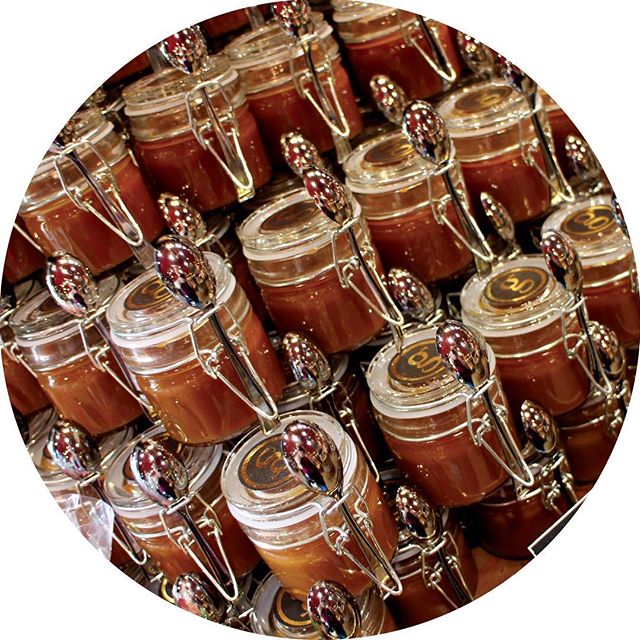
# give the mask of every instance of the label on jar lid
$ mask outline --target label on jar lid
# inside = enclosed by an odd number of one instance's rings
[[[396,355],[392,360],[389,366],[389,376],[395,381],[408,386],[418,386],[445,374],[445,367],[437,351],[435,339],[426,339],[411,345]]]
[[[239,471],[240,481],[247,488],[257,491],[272,491],[284,488],[295,481],[285,464],[280,445],[282,435],[274,435],[263,440],[247,453],[241,462]]]
[[[162,282],[159,277],[156,276],[142,283],[136,288],[131,291],[124,302],[124,307],[130,311],[135,311],[147,309],[155,306],[165,301],[171,297],[171,294],[167,288]]]
[[[504,101],[513,91],[509,86],[493,86],[489,87],[484,87],[477,90],[468,92],[455,102],[455,109],[460,112],[466,114],[482,112],[488,110]]]
[[[266,233],[281,232],[286,230],[294,226],[298,226],[312,220],[318,215],[318,211],[312,201],[301,201],[293,204],[276,212],[262,223],[261,227],[261,231]]]
[[[587,240],[597,237],[603,232],[608,230],[616,224],[611,207],[600,205],[581,210],[573,211],[562,223],[561,230],[572,238],[577,238]]]
[[[404,137],[398,137],[385,140],[380,144],[373,147],[368,151],[364,157],[364,162],[373,166],[385,166],[399,164],[411,156],[415,154],[413,147]]]
[[[273,616],[277,625],[293,632],[298,631],[311,625],[310,619],[307,611],[306,604],[295,599],[282,588],[280,588],[275,596],[273,610]]]
[[[483,292],[482,303],[484,307],[502,309],[518,307],[537,298],[546,288],[549,281],[549,274],[543,269],[536,267],[515,267],[499,274],[490,280],[486,285]]]

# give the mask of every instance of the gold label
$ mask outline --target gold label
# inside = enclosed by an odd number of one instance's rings
[[[274,435],[258,443],[243,459],[240,466],[240,480],[243,485],[251,490],[262,491],[281,489],[293,481],[292,476],[285,464],[280,445],[282,435]]]
[[[504,101],[512,92],[511,88],[506,86],[498,86],[496,87],[487,87],[469,92],[458,100],[455,105],[456,110],[463,113],[476,113],[488,110]]]
[[[281,588],[276,595],[274,605],[274,616],[277,622],[284,627],[293,630],[310,626],[310,621],[305,603],[298,601]]]
[[[159,277],[156,276],[146,282],[141,284],[129,294],[123,306],[128,310],[133,311],[147,309],[155,306],[165,301],[171,297],[170,293]]]
[[[564,220],[561,226],[561,230],[571,237],[575,238],[586,239],[595,238],[615,225],[615,221],[612,211],[610,207],[600,205],[577,211],[573,213]]]
[[[508,308],[522,305],[537,298],[545,289],[549,280],[549,274],[542,269],[535,267],[517,267],[504,272],[493,278],[486,285],[483,294],[485,300],[494,308]]]
[[[437,351],[435,339],[426,339],[408,347],[394,357],[389,365],[389,374],[393,380],[409,386],[417,386],[431,380],[435,379],[443,374],[445,370],[444,365]]]
[[[276,212],[262,223],[260,231],[269,233],[274,232],[279,232],[312,220],[317,214],[317,210],[315,206],[312,202],[299,202]]]
[[[364,162],[373,166],[385,166],[399,164],[411,156],[415,153],[410,143],[404,138],[399,137],[393,139],[387,140],[369,150],[364,157]]]

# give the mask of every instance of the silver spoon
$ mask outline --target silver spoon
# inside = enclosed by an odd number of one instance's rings
[[[441,517],[415,489],[402,484],[397,491],[395,500],[401,522],[413,537],[419,542],[426,545],[428,549],[437,549],[435,555],[444,575],[450,584],[456,596],[458,606],[463,606],[473,600],[473,596],[463,579],[460,573],[454,570],[456,558],[446,552],[443,544],[445,539]]]
[[[605,175],[603,169],[589,145],[583,139],[570,133],[565,140],[565,151],[569,164],[574,175],[584,183],[588,185],[590,193],[597,193],[608,187]]]
[[[213,590],[207,581],[200,575],[196,573],[188,573],[180,575],[172,587],[172,593],[175,603],[178,607],[195,615],[214,622],[221,622],[225,608],[218,595]]]
[[[482,79],[491,79],[495,74],[495,52],[487,46],[471,36],[458,31],[457,36],[458,48],[465,63],[474,75]]]
[[[530,112],[535,133],[538,139],[540,146],[546,171],[555,192],[566,201],[573,202],[575,198],[571,188],[563,174],[553,150],[552,143],[545,132],[544,127],[537,110],[538,85],[518,67],[501,55],[496,55],[496,63],[499,74],[507,81],[510,86],[524,96],[527,101]]]
[[[392,268],[387,275],[387,282],[390,294],[392,298],[402,313],[407,322],[413,322],[424,324],[432,320],[436,312],[436,304],[434,298],[429,289],[419,278],[407,270],[400,268]]]
[[[337,224],[341,226],[347,226],[346,236],[353,254],[357,259],[366,282],[389,323],[395,343],[401,347],[404,336],[402,326],[404,322],[402,315],[389,294],[380,276],[363,253],[357,238],[353,225],[349,224],[355,219],[355,215],[350,194],[347,190],[334,176],[323,170],[316,167],[308,167],[303,174],[303,182],[307,192],[321,212]]]
[[[378,109],[389,122],[398,126],[402,125],[404,111],[409,101],[407,95],[400,85],[391,80],[388,76],[377,74],[372,77],[369,84],[374,101]]]
[[[589,331],[605,374],[606,378],[615,386],[617,402],[623,418],[626,416],[628,408],[625,396],[626,354],[625,350],[614,331],[598,322],[589,321]]]
[[[516,240],[515,226],[510,215],[504,206],[492,196],[485,192],[480,193],[480,199],[483,209],[499,236],[506,243],[506,254],[507,258],[515,257],[521,253],[520,249]]]
[[[271,9],[277,23],[283,32],[302,49],[304,60],[319,101],[322,112],[332,125],[331,132],[337,154],[338,163],[342,164],[351,151],[351,146],[348,138],[349,134],[348,125],[346,129],[346,135],[341,134],[340,117],[335,106],[329,97],[320,79],[321,75],[313,56],[313,47],[311,41],[315,31],[310,7],[306,0],[289,0],[284,2],[275,2],[271,4]]]
[[[209,321],[212,328],[241,382],[265,432],[271,431],[277,421],[277,411],[274,400],[259,380],[257,375],[239,355],[224,327],[223,322],[216,309],[217,287],[215,275],[202,251],[194,244],[186,239],[173,236],[165,236],[158,241],[155,258],[155,268],[162,281],[173,296],[184,303],[205,312],[210,312]]]
[[[567,459],[560,445],[560,436],[557,425],[550,415],[539,405],[533,401],[525,400],[521,407],[521,422],[527,438],[539,455],[549,459],[553,467],[553,474],[568,509],[577,503],[577,498],[574,491],[572,482],[563,472],[560,466],[561,462]]]
[[[302,177],[304,170],[311,166],[323,168],[324,164],[317,147],[310,142],[299,133],[289,132],[281,136],[280,141],[282,154],[288,166],[297,176]]]
[[[408,105],[404,113],[402,125],[403,132],[414,148],[422,158],[433,165],[441,172],[448,193],[451,199],[464,235],[473,251],[476,268],[480,274],[487,273],[494,258],[493,253],[469,210],[468,205],[463,197],[458,191],[454,183],[450,165],[452,157],[452,144],[443,119],[429,103],[423,100],[416,100]]]
[[[159,208],[165,220],[170,228],[180,236],[186,238],[192,242],[199,245],[207,234],[207,228],[202,216],[197,210],[184,200],[172,194],[164,192],[160,195],[157,200]]]
[[[346,589],[337,583],[330,581],[318,581],[310,589],[307,596],[307,608],[312,625],[320,635],[328,640],[344,640],[361,636],[362,626],[361,614],[356,600]]]
[[[46,446],[54,462],[63,474],[78,483],[80,487],[91,485],[103,503],[111,504],[100,483],[101,469],[101,459],[98,445],[89,433],[79,425],[63,419],[59,419],[50,430]],[[131,535],[122,523],[119,517],[114,512],[114,528],[118,534],[113,537],[149,578],[143,566],[148,558],[144,550],[136,551]]]
[[[338,503],[340,511],[346,523],[369,566],[377,573],[382,568],[386,575],[377,578],[383,585],[388,578],[398,586],[399,580],[389,562],[380,551],[375,549],[364,534],[343,500],[343,466],[339,451],[332,439],[314,422],[298,419],[286,426],[282,434],[281,447],[286,466],[299,483],[314,493],[327,496]]]
[[[611,202],[612,212],[616,223],[622,231],[627,238],[630,239],[630,234],[624,216],[622,209],[617,197],[614,192],[611,198]]]
[[[443,362],[449,371],[457,378],[459,382],[475,392],[482,390],[481,398],[488,415],[495,428],[502,450],[519,475],[512,477],[524,486],[532,486],[534,479],[508,427],[498,414],[492,400],[490,389],[486,386],[491,377],[489,360],[483,339],[472,329],[456,321],[448,320],[439,326],[436,331],[436,348]]]

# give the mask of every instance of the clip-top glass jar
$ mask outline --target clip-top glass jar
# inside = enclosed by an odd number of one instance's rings
[[[370,3],[351,0],[331,0],[334,8],[333,20],[336,24],[338,33],[345,45],[350,64],[362,94],[370,95],[369,81],[376,74],[386,75],[402,87],[410,99],[427,98],[440,92],[460,75],[461,69],[456,53],[455,37],[448,26],[430,20],[434,37],[438,39],[449,64],[450,81],[446,83],[426,61],[427,57],[435,62],[434,54],[421,31],[415,14],[397,9]]]
[[[561,168],[565,176],[570,176],[573,172],[568,160],[565,147],[566,140],[569,135],[583,137],[579,130],[570,118],[554,100],[551,96],[541,89],[540,90],[548,120],[550,125],[557,157]]]
[[[550,206],[553,197],[541,150],[535,132],[528,104],[524,96],[503,81],[491,80],[462,88],[450,94],[436,107],[445,121],[455,149],[473,205],[481,210],[480,193],[485,192],[497,199],[507,210],[516,223],[537,218],[544,214]],[[537,110],[540,117],[545,118],[542,100],[539,96]]]
[[[26,363],[35,373],[39,382],[62,417],[81,425],[94,436],[115,430],[137,419],[142,413],[141,405],[125,387],[118,367],[110,351],[94,327],[81,329],[81,321],[63,311],[55,302],[48,291],[43,291],[19,305],[9,322],[15,336],[15,341]],[[104,307],[116,292],[119,282],[115,276],[100,281],[100,307]],[[83,331],[91,353],[87,351],[83,337]]]
[[[481,398],[473,397],[446,369],[436,349],[434,327],[409,333],[401,353],[392,342],[383,347],[370,363],[367,375],[373,407],[387,443],[402,470],[414,484],[421,488],[432,505],[456,507],[468,505],[479,501],[502,484],[507,476],[507,470],[495,460],[494,454],[501,458],[497,436]],[[493,353],[489,351],[491,374],[495,379],[490,393],[502,419],[512,430],[511,420],[497,375]]]
[[[73,132],[74,142],[68,144],[63,152],[48,152],[40,164],[25,194],[19,213],[29,232],[45,253],[68,252],[78,258],[96,275],[112,269],[132,257],[132,248],[125,238],[137,242],[141,241],[139,231],[148,241],[157,238],[164,226],[163,220],[138,168],[125,145],[123,138],[114,130],[114,125],[105,118],[97,108],[91,107],[75,114],[66,128]],[[89,184],[68,156],[75,153],[104,190],[111,203],[120,210],[127,219],[128,230],[126,234],[120,229],[117,234],[95,214],[102,216],[113,226],[113,222]]]
[[[561,233],[570,239],[581,261],[584,280],[583,290],[590,319],[597,321],[613,329],[621,342],[628,348],[637,348],[640,337],[640,298],[638,294],[638,278],[631,243],[615,221],[611,206],[611,197],[597,196],[566,205],[555,211],[543,224],[542,235],[553,230]]]
[[[269,574],[259,585],[253,598],[254,614],[252,621],[252,629],[256,634],[285,638],[296,638],[308,640],[321,640],[322,636],[314,628],[309,617],[305,602],[295,599],[284,590],[276,575]],[[395,623],[386,607],[381,594],[377,589],[371,588],[364,592],[357,600],[361,616],[361,637],[367,637],[389,632],[397,629]]]
[[[542,256],[523,256],[496,266],[491,273],[483,277],[474,276],[465,286],[461,294],[462,317],[464,322],[476,327],[489,343],[494,351],[503,384],[513,411],[519,413],[523,401],[529,399],[538,403],[555,416],[577,408],[588,396],[590,388],[585,347],[572,296],[559,285],[548,269]]]
[[[355,149],[344,165],[347,185],[362,207],[362,214],[367,221],[374,244],[387,268],[400,267],[407,269],[427,283],[456,278],[472,267],[472,257],[462,240],[464,236],[454,208],[445,186],[441,170],[421,159],[401,132],[397,131],[370,140]],[[466,189],[457,164],[453,158],[451,167],[457,189],[465,195]]]
[[[240,79],[253,113],[258,123],[273,164],[283,164],[279,137],[288,132],[298,132],[315,145],[321,153],[330,150],[334,145],[330,128],[325,122],[325,116],[313,105],[319,101],[308,75],[302,49],[298,46],[293,46],[291,41],[273,21],[233,40],[224,50],[233,67],[240,75]],[[313,18],[318,39],[318,46],[314,46],[313,59],[321,69],[321,81],[328,94],[334,94],[329,88],[333,84],[339,105],[333,104],[344,116],[342,124],[348,131],[348,137],[353,138],[361,132],[363,124],[347,74],[341,64],[338,46],[332,36],[332,28],[315,12]],[[331,70],[324,68],[325,52],[331,62]]]
[[[360,269],[345,271],[352,256],[347,239],[336,224],[320,212],[304,190],[300,190],[255,211],[239,228],[238,233],[252,274],[259,287],[270,314],[282,336],[290,331],[307,333],[326,354],[354,349],[370,340],[383,328],[385,320],[360,294],[367,286]],[[361,245],[370,236],[365,224],[355,226]],[[356,216],[360,215],[359,206],[355,203]],[[339,264],[334,259],[334,248]]]
[[[204,563],[206,559],[185,528],[179,513],[164,513],[161,507],[150,500],[139,488],[130,469],[129,459],[135,445],[142,440],[156,440],[179,456],[186,468],[189,478],[188,492],[191,498],[186,507],[206,540],[210,541],[213,551],[217,551],[217,532],[235,577],[240,578],[253,569],[258,561],[258,555],[231,515],[220,490],[220,476],[223,454],[222,445],[194,447],[174,442],[164,431],[163,425],[156,425],[122,447],[114,456],[106,472],[104,484],[107,495],[115,512],[140,545],[149,555],[170,582],[174,582],[181,574],[189,572],[202,572],[192,554]]]
[[[280,424],[267,436],[260,430],[251,433],[235,447],[225,463],[222,478],[222,488],[231,512],[255,546],[263,559],[291,595],[303,602],[311,586],[318,580],[332,580],[342,585],[356,597],[372,586],[372,579],[354,563],[354,558],[365,568],[367,563],[333,499],[313,492],[303,486],[292,476],[283,459],[280,445],[282,432],[287,425],[299,419],[316,424],[333,440],[340,455],[344,472],[342,491],[348,508],[360,518],[367,518],[368,525],[382,554],[389,560],[395,551],[398,533],[393,516],[361,453],[339,423],[326,414],[313,411],[298,411],[282,416]]]
[[[153,74],[131,85],[123,93],[136,155],[158,191],[168,192],[188,200],[191,205],[204,212],[250,197],[271,178],[271,170],[257,126],[235,72],[223,55],[209,56],[201,81],[174,69],[167,69]],[[212,118],[202,100],[200,89],[205,90],[216,117]],[[222,136],[226,137],[233,159],[227,158],[221,145]]]
[[[221,442],[241,433],[253,424],[256,418],[255,412],[223,383],[222,376],[239,389],[243,386],[225,353],[220,353],[220,345],[209,323],[198,322],[199,311],[175,299],[153,271],[148,271],[124,286],[106,310],[113,341],[146,397],[160,416],[169,434],[178,441],[193,444]],[[225,307],[221,312],[223,327],[236,338],[244,340],[249,358],[271,395],[277,400],[284,387],[284,375],[263,327],[250,305],[244,293],[220,256],[212,253],[205,253],[214,272],[217,288],[217,303]],[[211,375],[218,364],[220,377]],[[198,354],[194,349],[194,341],[198,346]]]

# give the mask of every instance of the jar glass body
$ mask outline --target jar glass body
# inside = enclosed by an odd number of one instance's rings
[[[5,381],[11,405],[23,416],[28,416],[50,405],[50,401],[43,389],[40,385],[38,381],[21,362],[10,356],[2,349],[2,362],[4,370]]]
[[[36,249],[23,237],[14,229],[12,229],[8,245],[4,263],[3,277],[12,285],[23,280],[43,267],[45,258],[41,252]],[[24,224],[18,216],[16,223],[24,229]]]

